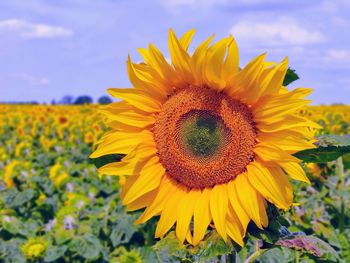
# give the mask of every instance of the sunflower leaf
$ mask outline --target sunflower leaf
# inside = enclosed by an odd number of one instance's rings
[[[318,141],[315,143],[319,148],[305,150],[295,153],[294,156],[306,162],[317,163],[323,163],[332,161],[346,154],[350,153],[350,136],[348,135],[343,136],[335,135],[322,135],[318,137]]]
[[[98,168],[99,168],[107,164],[114,162],[118,162],[126,155],[120,154],[109,154],[111,155],[106,155],[96,158],[90,159],[93,164]]]
[[[192,252],[193,254],[194,261],[196,262],[199,260],[210,260],[218,256],[232,254],[236,249],[233,243],[229,241],[227,242],[226,243],[216,231],[211,231],[207,236],[204,241],[199,244],[198,247],[194,248]]]
[[[294,81],[299,79],[299,76],[294,72],[296,71],[290,68],[288,68],[288,69],[283,82],[283,85],[286,86],[293,82],[294,82]]]
[[[339,261],[340,259],[336,252],[329,244],[317,237],[313,236],[299,235],[292,238],[284,238],[279,240],[274,244],[277,246],[287,247],[287,248],[303,252],[304,253],[310,254],[314,257],[332,261]]]
[[[172,231],[164,238],[156,243],[152,248],[160,262],[177,262],[185,260],[187,256],[187,253],[186,246],[179,243],[174,232]]]

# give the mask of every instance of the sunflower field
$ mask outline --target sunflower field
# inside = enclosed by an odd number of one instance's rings
[[[350,262],[350,213],[349,209],[350,183],[349,177],[350,159],[348,154],[331,162],[305,163],[304,167],[311,181],[310,187],[304,183],[293,183],[295,195],[293,208],[286,212],[278,211],[272,207],[268,207],[269,216],[281,219],[271,222],[265,231],[261,231],[253,224],[249,225],[249,242],[242,248],[233,243],[223,242],[214,230],[198,246],[180,245],[172,231],[162,240],[153,239],[156,221],[152,220],[138,226],[133,223],[141,212],[126,213],[120,201],[119,192],[125,178],[99,174],[96,169],[104,160],[92,160],[86,157],[94,150],[94,145],[106,129],[96,111],[96,106],[30,106],[0,105],[0,128],[0,257],[3,262],[199,262],[261,262]],[[315,106],[304,109],[300,114],[309,116],[323,127],[318,133],[322,136],[330,134],[344,135],[350,133],[350,106]]]

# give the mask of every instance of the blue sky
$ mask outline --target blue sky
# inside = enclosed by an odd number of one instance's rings
[[[163,0],[138,1],[128,0],[101,0],[97,1],[79,0],[0,0],[0,101],[30,101],[49,102],[53,99],[57,100],[66,94],[75,95],[87,94],[97,98],[104,94],[107,87],[129,87],[125,64],[129,52],[134,61],[141,61],[136,48],[147,46],[149,42],[156,44],[168,57],[167,44],[168,28],[174,28],[178,35],[192,28],[196,28],[197,32],[192,47],[205,39],[212,33],[216,33],[216,39],[233,34],[239,46],[242,66],[255,56],[266,51],[269,60],[280,61],[288,55],[291,68],[296,69],[301,79],[295,82],[294,86],[313,87],[315,92],[309,97],[317,104],[344,103],[350,104],[350,16],[350,0],[293,0],[289,1],[273,0]]]

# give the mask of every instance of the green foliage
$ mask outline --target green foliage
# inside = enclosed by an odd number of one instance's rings
[[[295,81],[299,79],[299,77],[296,73],[294,69],[288,68],[285,78],[283,82],[283,85],[286,86]]]
[[[321,163],[329,162],[335,160],[339,157],[346,154],[350,153],[350,136],[328,135],[320,135],[317,142],[318,147],[314,149],[310,149],[298,152],[299,153],[294,154],[296,157],[306,162]]]
[[[116,162],[120,161],[125,155],[119,154],[112,154],[108,155],[105,155],[97,158],[91,159],[94,164],[97,168],[99,168],[109,163]]]

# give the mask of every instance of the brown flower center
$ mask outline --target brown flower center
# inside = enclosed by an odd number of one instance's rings
[[[219,93],[208,88],[190,87],[179,91],[169,98],[158,115],[153,130],[155,140],[160,161],[165,168],[168,175],[180,183],[190,188],[204,188],[228,182],[244,171],[246,167],[254,158],[253,148],[255,145],[256,131],[251,112],[247,106],[223,93]]]

